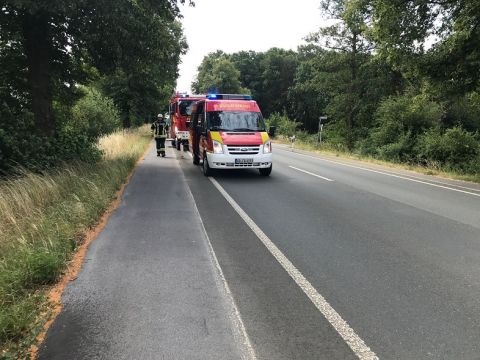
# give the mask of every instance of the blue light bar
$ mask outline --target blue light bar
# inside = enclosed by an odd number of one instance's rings
[[[251,95],[239,94],[209,94],[205,97],[207,97],[207,99],[228,100],[252,100],[252,96]]]

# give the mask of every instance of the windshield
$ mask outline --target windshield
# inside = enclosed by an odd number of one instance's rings
[[[179,101],[178,107],[179,105],[179,110],[180,114],[186,116],[186,115],[190,116],[192,112],[193,103],[194,105],[195,101],[193,100],[187,100],[183,101]]]
[[[265,131],[265,125],[261,113],[257,112],[246,112],[216,111],[207,113],[207,125],[210,130],[219,131],[221,130],[226,131]]]

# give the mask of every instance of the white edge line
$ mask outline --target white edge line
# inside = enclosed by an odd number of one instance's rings
[[[377,360],[377,356],[354,331],[348,324],[302,274],[281,251],[255,223],[213,177],[208,177],[211,182],[252,230],[264,245],[276,259],[317,308],[335,329],[359,359],[364,360]]]
[[[221,268],[206,230],[195,200],[190,188],[186,182],[189,196],[192,200],[194,206],[194,210],[197,215],[207,242],[207,247],[212,259],[218,275],[219,276],[225,292],[230,308],[233,313],[230,317],[235,326],[234,327],[234,337],[238,338],[242,343],[244,347],[244,351],[241,355],[243,360],[257,360],[257,358],[239,311],[234,299],[231,291]],[[185,177],[182,170],[182,177]]]
[[[288,166],[291,168],[296,170],[310,175],[313,176],[317,177],[330,182],[333,182],[334,180],[327,178],[311,172],[292,166]]]
[[[435,184],[429,182],[411,178],[404,176],[394,174],[366,168],[358,166],[321,158],[309,155],[299,153],[295,153],[295,154],[323,161],[341,165],[362,170],[376,173],[384,175],[398,178],[431,186],[445,189],[458,192],[480,197],[480,194],[458,189],[451,187]],[[456,186],[455,184],[451,186]]]

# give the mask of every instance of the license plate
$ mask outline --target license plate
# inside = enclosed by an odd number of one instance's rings
[[[235,159],[235,164],[249,164],[253,163],[253,158],[242,158],[238,159]]]

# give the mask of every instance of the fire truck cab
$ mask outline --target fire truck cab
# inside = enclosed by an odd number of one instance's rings
[[[181,149],[181,145],[183,145],[184,150],[188,150],[189,142],[189,132],[192,107],[195,102],[199,100],[200,96],[194,95],[191,96],[185,93],[176,92],[171,98],[169,103],[170,125],[170,132],[169,136],[172,140],[172,146],[176,147],[177,151]]]
[[[203,174],[208,177],[213,169],[241,169],[250,168],[259,169],[260,175],[269,176],[272,170],[272,143],[266,131],[261,112],[256,102],[248,95],[218,94],[212,94],[201,100],[196,102],[192,110],[192,125],[190,129],[190,138],[193,163],[197,165],[203,162]]]

